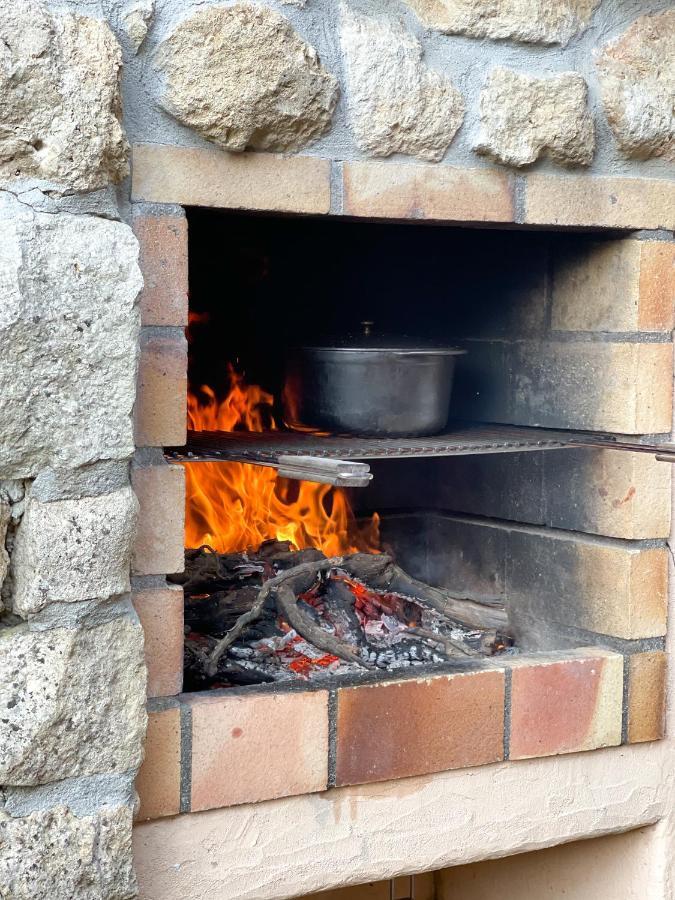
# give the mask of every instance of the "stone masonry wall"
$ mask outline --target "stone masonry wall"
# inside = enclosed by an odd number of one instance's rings
[[[597,174],[667,177],[675,137],[671,105],[674,16],[668,1],[564,0],[532,3],[429,0],[315,0],[301,5],[280,1],[188,4],[178,0],[156,0],[145,39],[138,50],[128,32],[123,5],[119,5],[120,38],[125,50],[125,119],[131,143],[158,143],[189,147],[217,146],[236,151],[251,148],[346,160],[394,156],[458,166],[490,166],[490,159],[520,168],[536,162],[538,170],[561,173],[568,167]]]
[[[274,0],[220,3],[177,0],[0,0],[0,534],[0,898],[10,900],[126,900],[137,895],[131,857],[134,782],[145,751],[147,657],[150,722],[147,756],[167,764],[142,771],[144,817],[171,815],[180,809],[180,724],[175,696],[180,689],[182,595],[164,579],[182,566],[182,470],[165,465],[160,447],[182,443],[184,433],[186,276],[184,204],[382,217],[647,229],[664,246],[672,239],[674,127],[672,114],[674,18],[669,0],[562,0],[525,4],[508,0],[344,0]],[[660,720],[636,731],[630,740],[648,740],[660,731]],[[630,322],[616,332],[669,331]],[[146,282],[140,303],[139,238]],[[624,827],[640,822],[637,813],[621,817]],[[654,430],[670,428],[664,414]]]
[[[146,674],[141,626],[130,600],[130,561],[138,508],[129,477],[139,329],[138,295],[141,287],[137,241],[118,209],[116,186],[128,173],[128,145],[122,128],[120,86],[121,48],[104,19],[49,9],[35,0],[0,3],[0,347],[0,528],[2,532],[0,624],[0,896],[5,900],[101,900],[131,898],[137,893],[131,859],[131,827],[135,802],[133,783],[143,755]]]

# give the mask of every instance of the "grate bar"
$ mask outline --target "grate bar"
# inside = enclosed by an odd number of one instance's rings
[[[372,477],[367,466],[353,461],[392,458],[442,457],[458,455],[504,453],[577,448],[611,449],[650,453],[662,461],[675,462],[675,443],[645,443],[638,437],[585,432],[562,431],[530,427],[463,425],[440,435],[412,438],[363,437],[292,432],[188,432],[186,447],[167,449],[166,457],[176,462],[234,461],[273,467],[284,476],[347,486],[366,486]]]

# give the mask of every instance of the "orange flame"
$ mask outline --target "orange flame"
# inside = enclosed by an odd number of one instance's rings
[[[219,552],[234,552],[257,548],[261,542],[270,539],[289,541],[296,549],[315,548],[330,556],[358,551],[377,552],[379,544],[379,518],[376,513],[366,525],[357,524],[344,491],[327,485],[279,478],[272,468],[238,463],[185,463],[187,492],[185,543],[190,549],[206,544]],[[193,430],[252,431],[277,430],[272,414],[273,396],[256,385],[248,385],[242,376],[231,369],[231,390],[221,402],[208,386],[201,387],[199,394],[190,393],[188,399],[188,428]]]

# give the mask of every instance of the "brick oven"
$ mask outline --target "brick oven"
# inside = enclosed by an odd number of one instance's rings
[[[0,16],[0,37],[13,64],[0,131],[2,274],[8,297],[0,420],[1,641],[0,744],[0,897],[284,900],[371,883],[353,898],[406,896],[478,898],[501,882],[505,899],[544,895],[671,898],[673,742],[667,721],[672,498],[675,221],[670,59],[675,21],[666,1],[621,5],[612,1],[517,4],[288,0],[181,5],[142,1],[87,15],[22,0],[15,16]],[[387,438],[291,429],[283,405],[286,352],[322,332],[343,333],[363,324],[388,333],[459,348],[447,427],[435,435]]]
[[[459,228],[452,208],[422,225],[353,192],[352,171],[344,165],[346,217],[323,218],[221,212],[191,204],[180,181],[184,163],[204,162],[200,191],[218,158],[142,147],[137,150],[138,233],[149,291],[145,326],[136,430],[167,452],[144,450],[133,482],[148,511],[136,552],[137,572],[150,583],[135,599],[146,633],[151,686],[149,749],[139,780],[142,820],[216,809],[358,785],[508,761],[517,770],[519,760],[657,740],[663,728],[670,466],[645,450],[669,441],[671,386],[660,374],[672,366],[672,302],[663,286],[672,251],[660,233],[625,234],[596,225],[587,229]],[[276,413],[282,351],[316,313],[317,285],[326,300],[321,324],[385,317],[392,330],[440,333],[469,350],[459,365],[451,409],[456,420],[442,438],[392,442],[361,439],[374,476],[370,487],[353,489],[349,500],[357,515],[379,512],[381,539],[410,574],[471,603],[505,610],[517,646],[506,653],[441,661],[432,655],[394,670],[326,675],[255,684],[255,676],[228,683],[224,670],[207,685],[188,677],[188,692],[168,700],[180,688],[183,632],[181,582],[198,598],[184,608],[193,628],[196,606],[207,598],[183,570],[183,492],[187,472],[186,547],[211,543],[223,553],[247,549],[247,534],[217,517],[219,505],[246,506],[276,478],[274,471],[236,461],[271,439],[217,415],[228,406],[228,364],[235,363],[251,384],[262,383],[270,421]],[[322,436],[283,443],[284,450],[322,453]],[[289,503],[284,521],[257,536],[278,539],[299,508]],[[185,389],[188,379],[193,413],[185,436]],[[228,466],[253,483],[233,486]],[[346,438],[341,451],[347,456],[360,438]],[[149,587],[167,569],[170,585]],[[389,164],[368,164],[370,180]],[[330,487],[315,485],[330,509]],[[194,415],[195,402],[210,413],[203,421]],[[190,294],[190,344],[184,339]],[[269,504],[259,517],[267,524],[275,506]],[[324,545],[306,535],[299,547]],[[178,200],[188,208],[152,206]],[[233,445],[212,429],[230,430]]]

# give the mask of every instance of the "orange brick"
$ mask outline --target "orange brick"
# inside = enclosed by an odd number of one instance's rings
[[[675,183],[662,179],[611,177],[584,175],[559,176],[543,174],[528,174],[526,178],[525,207],[524,223],[569,226],[598,226],[628,229],[672,229],[675,225]]]
[[[183,621],[183,589],[177,585],[168,585],[164,588],[142,590],[133,593],[133,603],[144,631],[145,657],[148,672],[147,697],[174,696],[182,691],[183,667],[183,644],[184,640]]]
[[[165,336],[142,334],[137,393],[134,415],[136,446],[143,447],[183,446],[186,439],[187,371],[187,343],[183,334],[177,330],[175,335]]]
[[[642,242],[639,284],[640,301],[639,308],[639,326],[641,330],[652,331],[671,331],[674,326],[675,292],[675,243],[663,242]]]
[[[181,755],[180,710],[177,706],[160,711],[149,711],[145,748],[145,758],[136,779],[136,787],[140,800],[140,807],[137,818],[142,820],[174,815],[180,813],[180,775]]]
[[[202,810],[324,790],[327,786],[328,732],[327,691],[273,694],[250,693],[244,696],[213,697],[196,695],[192,702],[192,811]]]
[[[657,740],[664,736],[664,724],[667,662],[665,653],[660,651],[633,654],[629,657],[628,690],[628,742],[633,743]]]
[[[266,210],[305,213],[328,213],[330,206],[330,160],[306,156],[286,157],[269,153],[229,153],[214,149],[199,149],[154,145],[135,145],[133,149],[132,200],[211,207]]]
[[[180,572],[184,570],[184,519],[185,497],[185,474],[183,466],[163,464],[158,466],[136,467],[132,469],[132,485],[139,501],[139,519],[132,560],[132,573],[136,575],[169,574]]]
[[[164,215],[158,216],[133,215],[133,229],[141,248],[139,261],[145,285],[140,296],[141,322],[143,326],[187,326],[188,304],[188,257],[187,222],[184,217]]]
[[[461,169],[443,165],[428,166],[387,162],[344,162],[344,212],[349,215],[403,219],[428,219],[442,221],[475,221],[514,222],[514,207],[512,190],[508,175],[494,169]]]
[[[524,659],[512,661],[510,759],[520,759],[574,752],[621,744],[623,676],[623,659],[621,655],[594,648],[588,651],[579,651],[557,660]]]
[[[338,786],[399,778],[494,762],[503,759],[504,699],[504,671],[489,670],[343,688],[338,691],[336,782]]]

